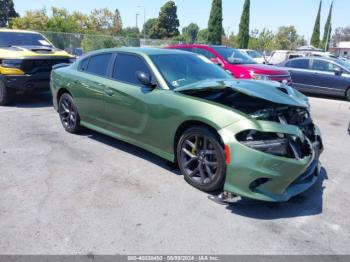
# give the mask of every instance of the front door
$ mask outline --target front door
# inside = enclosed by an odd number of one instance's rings
[[[151,71],[142,57],[137,55],[126,53],[118,53],[116,57],[112,74],[112,78],[106,86],[105,93],[105,105],[107,125],[108,125],[107,129],[124,137],[135,139],[141,141],[147,138],[146,130],[150,113],[150,105],[158,103],[158,90],[143,86],[138,80],[136,76],[136,72],[140,71],[151,75]]]

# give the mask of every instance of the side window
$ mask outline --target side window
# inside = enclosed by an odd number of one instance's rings
[[[79,69],[79,70],[84,71],[86,71],[87,68],[89,63],[89,57],[84,59],[80,62]]]
[[[151,74],[145,62],[141,57],[134,55],[119,53],[117,56],[113,72],[113,79],[120,81],[138,85],[140,84],[136,76],[136,72],[139,71],[149,74]]]
[[[215,55],[213,54],[209,51],[205,49],[197,48],[193,48],[193,52],[204,56],[209,59],[215,58]]]
[[[106,54],[94,55],[89,58],[89,61],[86,70],[82,70],[88,73],[94,74],[100,76],[106,76],[109,63],[112,56],[111,52]]]
[[[313,62],[312,69],[322,71],[334,71],[334,67],[335,65],[331,64],[333,63],[327,62],[329,61],[315,59]]]
[[[299,59],[295,60],[292,60],[286,63],[286,66],[289,67],[293,68],[308,69],[309,67],[309,60],[307,59]]]

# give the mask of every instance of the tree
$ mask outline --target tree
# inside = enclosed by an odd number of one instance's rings
[[[208,29],[203,29],[199,31],[197,37],[197,42],[201,44],[206,44],[208,43],[208,39],[209,31]]]
[[[113,21],[113,27],[111,29],[112,34],[115,35],[122,31],[123,27],[122,21],[120,13],[118,9],[116,9],[114,14]]]
[[[324,29],[323,39],[322,42],[322,46],[326,51],[328,50],[331,34],[331,29],[332,31],[331,25],[332,13],[333,5],[333,1],[332,4],[331,4],[328,16]]]
[[[313,45],[315,47],[319,47],[320,45],[320,20],[322,4],[322,0],[320,2],[318,11],[315,23],[311,40],[311,45]]]
[[[188,26],[183,28],[182,31],[183,36],[186,43],[190,43],[192,44],[196,42],[199,30],[199,26],[198,25],[194,23],[190,23]]]
[[[47,31],[47,24],[49,20],[49,18],[46,13],[46,9],[42,9],[40,10],[34,10],[26,11],[25,15],[21,17],[17,17],[12,19],[11,23],[11,27],[14,29],[29,29],[38,31],[46,29]]]
[[[142,34],[146,34],[146,36],[151,37],[150,33],[151,29],[157,22],[157,18],[152,18],[147,20],[143,27]]]
[[[179,35],[179,31],[178,28],[180,24],[179,25],[179,20],[177,16],[177,6],[176,6],[174,1],[167,1],[161,8],[158,19],[157,19],[156,23],[154,23],[150,31],[150,33],[153,37],[160,38],[171,38]]]
[[[268,30],[265,28],[263,30],[259,32],[258,30],[253,30],[250,36],[250,39],[248,48],[261,51],[271,51],[275,49],[276,49],[275,38],[275,36],[273,32]]]
[[[228,46],[233,47],[237,47],[237,36],[233,33],[235,32],[231,32],[230,35],[222,37],[222,44]]]
[[[332,37],[332,44],[333,46],[337,46],[340,41],[350,41],[350,26],[346,26],[348,27],[338,27],[336,28],[334,33]]]
[[[305,39],[297,34],[297,32],[294,26],[283,26],[279,28],[277,33],[275,37],[275,49],[291,50],[295,49],[299,46],[305,45]]]
[[[11,19],[15,18],[19,16],[17,12],[15,10],[13,0],[0,0],[0,27],[7,27],[10,23]]]
[[[117,33],[120,26],[121,21],[119,11],[115,10],[118,11],[114,13],[110,11],[110,10],[106,8],[101,8],[103,9],[96,9],[91,12],[90,19],[95,31],[103,33],[112,34],[113,32],[113,34]]]
[[[248,48],[249,42],[249,33],[250,13],[250,0],[245,0],[242,13],[240,22],[239,27],[238,42],[239,48],[245,49]]]
[[[138,38],[140,36],[140,32],[138,27],[127,27],[123,29],[123,35],[129,37]]]
[[[222,23],[223,20],[222,15],[222,0],[213,0],[211,8],[210,16],[208,24],[208,36],[207,40],[209,44],[221,45],[222,41],[223,28]]]

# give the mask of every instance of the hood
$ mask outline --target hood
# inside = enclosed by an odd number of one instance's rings
[[[289,72],[285,69],[274,66],[267,65],[261,64],[246,64],[242,65],[234,65],[240,67],[245,70],[250,71],[254,71],[254,73],[258,74],[277,75],[289,75]]]
[[[70,57],[74,57],[65,51],[56,49],[56,48],[49,46],[11,46],[9,47],[0,47],[0,58],[14,58],[35,57],[57,56]]]
[[[173,91],[184,93],[194,93],[206,91],[211,90],[221,90],[230,89],[236,92],[244,94],[253,97],[262,99],[273,103],[305,108],[309,107],[309,105],[307,97],[291,87],[277,82],[271,81],[243,80],[206,80],[192,84],[177,88]]]

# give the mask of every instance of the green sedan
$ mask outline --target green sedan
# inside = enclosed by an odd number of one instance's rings
[[[100,50],[88,54],[73,64],[56,66],[51,75],[51,85],[54,107],[58,112],[64,129],[71,133],[77,133],[84,127],[127,142],[147,150],[169,161],[177,163],[186,181],[195,187],[206,192],[221,190],[226,194],[268,201],[285,201],[309,188],[316,181],[320,171],[319,156],[323,149],[320,132],[311,119],[308,100],[305,96],[289,86],[272,81],[236,80],[225,71],[201,55],[175,50],[136,48],[122,48]]]

